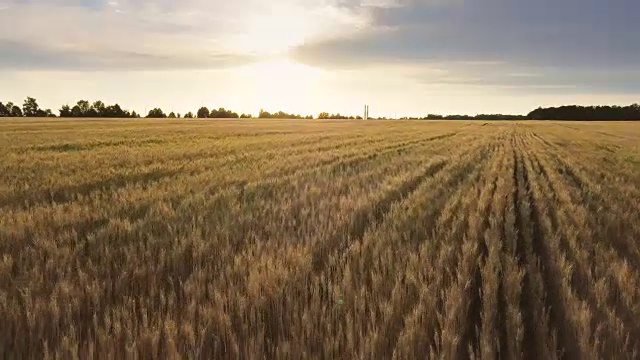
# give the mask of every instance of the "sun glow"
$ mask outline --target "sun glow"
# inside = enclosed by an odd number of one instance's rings
[[[255,78],[257,83],[267,85],[271,87],[275,86],[278,87],[281,85],[286,86],[301,85],[317,79],[321,75],[322,71],[316,68],[310,66],[297,63],[287,59],[271,59],[266,61],[257,63],[244,68],[246,72]]]
[[[323,71],[309,66],[293,62],[286,59],[272,59],[241,68],[242,77],[247,96],[253,98],[253,102],[271,110],[303,111],[315,108],[320,98],[320,90],[323,77]]]
[[[243,52],[266,56],[281,55],[291,48],[303,44],[305,40],[317,33],[319,30],[316,22],[303,12],[293,9],[280,9],[269,13],[250,16],[243,22],[244,26],[241,32],[236,35],[233,39],[234,47]]]

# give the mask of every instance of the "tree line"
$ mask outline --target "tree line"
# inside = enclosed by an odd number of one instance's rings
[[[473,116],[467,115],[449,115],[445,116],[441,115],[433,114],[420,118],[403,118],[403,119],[426,120],[563,120],[586,121],[611,121],[634,120],[640,120],[640,104],[636,103],[628,106],[581,106],[575,105],[555,107],[538,108],[525,115],[497,114],[482,114]]]
[[[24,102],[22,108],[15,104],[11,102],[7,102],[7,104],[0,103],[0,117],[23,117],[21,116],[30,117],[56,117],[50,109],[40,109],[35,99],[30,97],[27,97]]]
[[[280,111],[273,113],[269,113],[269,112],[262,109],[261,108],[258,118],[263,119],[313,119],[313,116],[311,115],[304,116],[296,114],[291,114],[281,111]]]
[[[425,117],[405,117],[400,119],[413,120],[574,120],[579,121],[602,120],[640,120],[640,103],[627,106],[580,106],[576,105],[544,108],[540,107],[525,115],[498,114],[462,115],[446,115],[430,114]],[[142,116],[134,111],[122,109],[119,104],[108,105],[99,100],[92,103],[86,100],[79,100],[74,106],[64,105],[58,110],[60,117],[99,118],[139,118]],[[179,113],[171,112],[167,114],[160,108],[153,108],[147,113],[146,118],[215,118],[248,119],[253,118],[252,114],[240,114],[224,108],[212,109],[201,107],[195,114],[188,112],[183,116]],[[57,117],[50,109],[41,109],[35,98],[27,97],[21,107],[11,102],[4,103],[0,102],[0,117]],[[259,113],[258,118],[263,119],[314,119],[313,115],[306,115],[292,114],[281,111],[271,113],[262,109]],[[362,119],[362,116],[350,116],[322,112],[315,118],[320,119]],[[380,116],[379,120],[388,119]]]
[[[356,120],[360,120],[363,118],[360,116],[351,116],[341,115],[340,113],[334,114],[330,114],[327,112],[322,112],[318,115],[318,119],[345,119]]]
[[[528,119],[539,120],[593,120],[640,120],[640,104],[636,103],[628,106],[567,106],[544,108],[538,108],[527,115]]]
[[[86,100],[80,100],[72,108],[68,105],[63,105],[59,111],[59,117],[76,117],[91,118],[95,117],[116,118],[134,118],[141,117],[134,111],[123,110],[118,104],[108,105],[101,101],[96,101],[92,104]],[[0,117],[57,117],[50,109],[41,109],[35,98],[28,97],[24,100],[22,108],[11,102],[4,104],[0,101]]]
[[[99,100],[91,104],[86,100],[79,100],[75,106],[71,107],[68,105],[64,105],[59,111],[60,117],[86,117],[90,118],[95,117],[122,118],[136,118],[140,116],[134,111],[131,112],[127,110],[122,109],[119,104],[107,105],[103,102]]]
[[[100,118],[98,117],[111,118],[139,118],[142,116],[134,111],[123,110],[119,104],[109,105],[99,100],[92,103],[87,100],[78,100],[75,106],[63,105],[59,110],[59,117]],[[239,114],[233,111],[222,108],[214,109],[210,110],[206,107],[201,107],[195,114],[188,112],[183,116],[179,113],[171,112],[167,114],[160,108],[154,108],[149,111],[145,118],[184,118],[188,119],[193,118],[241,118],[246,119],[253,118],[253,114]],[[50,109],[42,110],[39,106],[36,99],[28,96],[21,107],[11,102],[4,104],[0,101],[0,117],[57,117]],[[261,109],[258,118],[266,119],[313,119],[312,115],[304,116],[296,114],[291,114],[281,111],[271,113]]]

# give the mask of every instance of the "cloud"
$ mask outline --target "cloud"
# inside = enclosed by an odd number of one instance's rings
[[[433,67],[443,68],[455,76],[427,78],[432,81],[448,82],[453,78],[460,83],[532,87],[576,86],[587,90],[594,88],[612,88],[633,91],[640,91],[638,72],[640,66],[636,60],[640,55],[640,23],[634,19],[640,8],[640,3],[629,0],[619,0],[614,3],[572,0],[539,0],[534,2],[522,0],[434,1],[406,0],[391,6],[368,9],[372,25],[357,32],[336,38],[307,43],[294,49],[292,54],[297,60],[317,66],[336,69],[343,68],[373,67],[388,64],[405,64],[416,68]],[[480,62],[501,64],[491,67],[471,66],[463,62]],[[532,74],[537,76],[514,76],[509,74]]]
[[[236,54],[217,54],[213,53],[177,54],[147,53],[135,50],[112,50],[100,49],[94,50],[60,49],[28,45],[12,42],[0,41],[0,46],[3,50],[3,55],[0,59],[0,70],[46,70],[93,71],[116,70],[169,70],[192,69],[198,70],[209,69],[219,69],[239,66],[257,61],[251,56]]]
[[[640,11],[640,3],[630,0],[603,2],[576,0],[309,0],[276,0],[267,2],[260,0],[160,0],[150,1],[128,0],[0,0],[0,45],[3,50],[0,62],[1,70],[73,70],[224,69],[259,61],[263,58],[285,54],[302,63],[333,70],[366,69],[373,74],[390,67],[402,68],[403,79],[420,84],[495,88],[507,91],[539,91],[552,92],[570,88],[585,92],[607,91],[640,92],[640,66],[636,60],[640,55],[640,24],[634,16]]]
[[[117,69],[160,68],[202,66],[214,69],[235,65],[243,65],[249,60],[284,52],[287,48],[334,34],[343,34],[365,21],[356,7],[342,6],[339,1],[315,0],[308,1],[290,0],[267,2],[255,0],[222,1],[184,0],[179,2],[166,0],[147,2],[132,0],[57,0],[6,1],[0,3],[5,10],[0,13],[0,42],[10,45],[11,54],[0,60],[0,66],[6,69],[13,67],[23,69],[33,66],[37,68],[63,69],[111,68]]]
[[[578,21],[574,15],[565,14],[557,7],[548,7],[550,16],[544,18],[539,7],[528,6],[531,18],[520,14],[523,10],[508,12],[490,7],[461,6],[439,7],[422,6],[377,9],[373,12],[374,26],[354,35],[326,41],[306,44],[298,49],[299,55],[319,58],[324,54],[337,62],[351,59],[361,62],[398,59],[449,60],[500,60],[535,65],[569,65],[576,66],[591,65],[614,66],[635,64],[635,57],[640,54],[640,38],[634,35],[640,30],[640,22],[623,20],[627,15],[616,13],[616,17],[596,15],[595,12],[605,10],[576,5],[572,10],[584,16]],[[487,0],[485,4],[498,3],[498,0]],[[473,13],[468,7],[476,9]],[[554,10],[562,14],[553,14]]]

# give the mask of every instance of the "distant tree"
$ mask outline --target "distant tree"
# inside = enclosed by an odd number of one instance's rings
[[[272,118],[272,115],[268,112],[262,109],[261,109],[259,113],[259,118],[263,119],[267,119]]]
[[[46,109],[44,112],[45,116],[48,117],[56,117],[55,113],[54,115],[51,109]]]
[[[90,106],[86,113],[84,113],[83,117],[93,118],[98,117],[103,115],[99,114],[97,110],[92,107],[94,106]]]
[[[636,104],[623,107],[619,106],[575,106],[577,105],[543,108],[539,108],[529,113],[527,117],[534,120],[621,120],[640,120],[640,105]]]
[[[187,112],[184,116],[185,119],[192,119],[194,117],[192,113],[191,112]]]
[[[254,116],[250,114],[246,114],[244,113],[240,115],[240,118],[246,119],[250,119]]]
[[[43,113],[41,112],[37,103],[36,99],[31,97],[27,97],[24,102],[23,105],[23,114],[28,117],[33,117],[42,116]]]
[[[326,112],[323,112],[318,115],[318,119],[356,119],[352,116],[348,116],[342,115],[340,113],[334,114],[330,114]]]
[[[0,103],[0,117],[5,117],[9,116],[10,111],[1,101]]]
[[[102,112],[101,116],[115,118],[127,118],[132,117],[132,115],[129,111],[125,110],[122,109],[119,104],[115,104],[113,105],[107,106]]]
[[[175,119],[176,117],[175,113],[173,112],[171,112],[168,116],[168,118]]]
[[[201,107],[197,112],[197,117],[200,118],[206,118],[210,117],[210,112],[208,108],[206,107]]]
[[[22,111],[17,105],[13,105],[12,103],[10,114],[9,116],[12,117],[22,117],[23,115]]]
[[[101,101],[96,101],[91,106],[87,100],[81,100],[72,108],[67,105],[63,105],[59,112],[61,117],[99,117],[122,118],[140,117],[137,113],[122,109],[119,104],[107,105]]]
[[[63,105],[59,112],[60,117],[70,117],[72,116],[72,112],[70,107],[68,106],[70,105]]]
[[[83,114],[82,110],[79,105],[76,105],[71,109],[72,117],[82,117],[83,115]]]
[[[224,108],[220,108],[217,110],[211,110],[209,117],[212,118],[239,118],[239,115],[233,111],[227,110]]]
[[[300,115],[296,114],[291,114],[281,111],[279,111],[275,113],[268,113],[270,112],[261,109],[258,117],[264,119],[303,119],[304,117]]]
[[[101,101],[99,100],[94,102],[91,108],[95,111],[96,116],[101,117],[114,117],[109,115],[106,110],[106,105]]]
[[[155,109],[150,110],[147,116],[147,118],[165,118],[167,117],[165,113],[159,108],[155,108]]]
[[[178,119],[181,118],[181,114],[179,113],[178,112],[176,116]]]
[[[527,116],[518,115],[502,114],[480,114],[473,117],[474,120],[526,120]]]
[[[87,116],[91,108],[89,101],[85,100],[79,100],[77,103],[77,105],[79,109],[79,116]]]
[[[7,104],[3,106],[6,110],[3,111],[4,115],[0,115],[0,116],[15,117],[23,117],[22,110],[12,102],[7,102]]]
[[[212,108],[208,116],[210,118],[221,118],[225,116],[223,115],[225,110],[222,108],[221,108],[218,110]]]
[[[133,118],[138,118],[141,116],[138,114],[134,111],[132,111],[131,116]]]

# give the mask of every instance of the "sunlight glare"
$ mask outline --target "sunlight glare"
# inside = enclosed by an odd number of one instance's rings
[[[303,44],[305,40],[321,31],[319,27],[318,21],[303,11],[292,7],[281,9],[271,11],[267,13],[249,16],[243,21],[244,27],[241,33],[234,37],[233,42],[233,46],[243,52],[266,56],[282,55],[290,48]]]
[[[303,110],[307,107],[314,108],[318,97],[319,86],[324,76],[322,70],[285,59],[272,59],[244,67],[242,71],[243,83],[248,87],[247,96],[253,97],[254,101],[261,103],[266,107],[282,110],[288,109],[292,110],[299,109]]]

